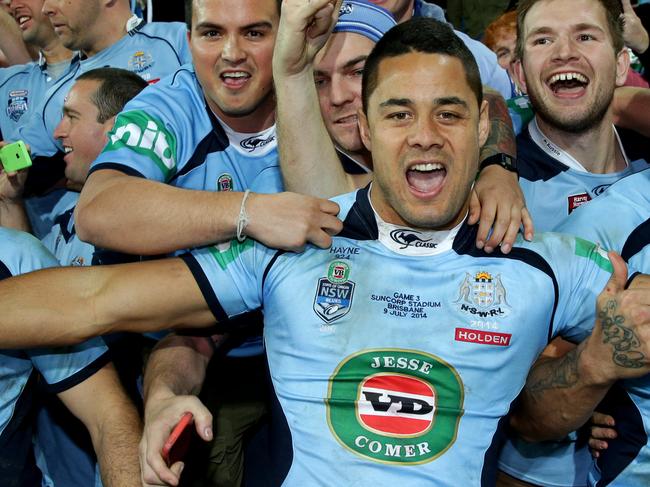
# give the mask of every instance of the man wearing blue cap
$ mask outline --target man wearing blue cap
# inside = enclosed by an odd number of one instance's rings
[[[365,0],[347,0],[341,3],[338,18],[332,17],[333,34],[310,38],[306,29],[314,19],[324,17],[323,12],[330,7],[324,1],[307,4],[299,1],[284,0],[282,18],[274,53],[274,78],[276,85],[277,110],[282,168],[286,189],[325,197],[329,197],[366,185],[370,179],[370,155],[361,142],[357,126],[357,113],[361,106],[361,79],[366,57],[376,42],[396,23],[388,11]],[[476,223],[481,215],[476,246],[491,251],[503,240],[501,251],[508,252],[523,221],[527,239],[532,236],[532,224],[525,209],[523,197],[513,174],[502,169],[490,168],[481,173],[471,211],[471,221]],[[513,167],[501,164],[501,158],[511,159],[507,154],[514,155],[514,138],[505,106],[499,95],[485,93],[490,105],[491,134],[481,153],[482,169],[496,163],[505,168]],[[321,107],[320,114],[316,109],[317,99]],[[313,157],[314,153],[319,155],[317,163]],[[487,238],[492,225],[492,234]]]

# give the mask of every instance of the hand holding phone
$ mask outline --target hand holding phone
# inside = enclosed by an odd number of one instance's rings
[[[184,458],[190,445],[194,429],[193,422],[193,414],[187,411],[181,418],[170,434],[162,449],[161,454],[167,465],[170,466]]]
[[[32,162],[29,153],[25,144],[23,141],[18,141],[6,145],[0,148],[0,161],[6,172],[15,172],[31,166]]]

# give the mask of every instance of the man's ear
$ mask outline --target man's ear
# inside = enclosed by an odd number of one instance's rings
[[[619,87],[624,85],[628,75],[630,67],[630,59],[629,52],[627,48],[623,48],[617,55],[616,64],[616,86]]]
[[[527,94],[526,80],[521,59],[518,59],[512,63],[512,65],[516,83],[523,92]]]
[[[357,109],[358,120],[358,124],[360,135],[362,142],[368,151],[371,152],[372,148],[371,140],[369,127],[367,118],[362,108]]]

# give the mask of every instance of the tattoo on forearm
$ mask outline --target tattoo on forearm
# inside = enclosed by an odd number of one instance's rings
[[[526,387],[529,393],[537,393],[548,389],[563,388],[569,388],[573,386],[577,383],[579,378],[578,361],[581,350],[578,348],[571,351],[559,360],[548,360],[535,366],[531,373]]]
[[[625,368],[639,368],[643,367],[644,354],[637,349],[640,347],[640,341],[632,330],[625,326],[625,317],[618,312],[616,301],[612,299],[607,301],[603,307],[598,312],[598,318],[600,319],[604,336],[603,343],[609,343],[614,347],[612,359],[618,365]]]

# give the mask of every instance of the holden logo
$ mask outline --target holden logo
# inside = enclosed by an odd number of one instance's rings
[[[413,230],[396,229],[390,232],[391,239],[402,246],[400,249],[404,249],[408,247],[425,248],[429,248],[433,249],[437,248],[437,243],[431,241],[431,239],[425,239],[421,238],[421,232]]]
[[[240,142],[241,147],[245,149],[250,152],[252,152],[259,148],[263,147],[267,145],[275,140],[275,135],[273,135],[266,139],[264,139],[256,136],[245,139]]]
[[[464,387],[460,377],[453,367],[436,356],[413,350],[389,349],[363,350],[343,360],[330,378],[330,387],[326,401],[329,426],[334,436],[343,447],[366,459],[384,464],[409,465],[427,463],[444,454],[456,441],[459,424],[463,414]]]

